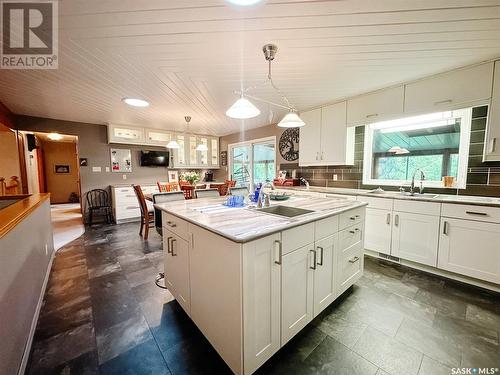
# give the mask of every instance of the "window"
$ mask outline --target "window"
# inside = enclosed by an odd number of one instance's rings
[[[229,178],[236,180],[238,186],[246,186],[252,191],[256,184],[274,180],[276,173],[276,155],[275,146],[276,140],[274,136],[269,138],[256,140],[229,145],[230,159]]]
[[[372,185],[390,185],[397,186],[409,184],[415,171],[419,169],[423,171],[426,177],[423,186],[434,187],[443,187],[442,180],[443,176],[455,176],[455,188],[465,188],[472,108],[435,113],[375,123],[366,126],[365,137],[363,184]]]

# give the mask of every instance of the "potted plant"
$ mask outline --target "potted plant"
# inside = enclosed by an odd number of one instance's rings
[[[190,183],[192,185],[194,185],[201,180],[201,176],[198,172],[192,171],[189,172],[185,172],[181,174],[181,179],[186,181]]]

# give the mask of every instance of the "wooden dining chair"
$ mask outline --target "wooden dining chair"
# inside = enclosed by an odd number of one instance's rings
[[[219,193],[218,189],[214,188],[206,189],[196,189],[194,190],[196,198],[214,198],[219,197]]]
[[[132,185],[138,201],[141,213],[141,224],[139,234],[141,236],[146,240],[148,239],[150,225],[153,224],[154,226],[154,211],[149,211],[143,192],[140,185]],[[143,234],[143,228],[144,230],[144,237]]]
[[[194,193],[195,187],[191,185],[180,185],[180,188],[181,190],[184,194],[185,199],[193,199],[194,197]]]

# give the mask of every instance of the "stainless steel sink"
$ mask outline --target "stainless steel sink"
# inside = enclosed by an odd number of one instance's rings
[[[270,214],[287,217],[294,217],[314,212],[313,210],[309,210],[300,208],[285,206],[279,205],[275,205],[269,207],[257,209],[257,211]]]
[[[403,192],[405,193],[398,193],[404,196],[406,196],[418,198],[425,198],[432,199],[437,197],[438,195],[439,194],[429,193],[425,193],[419,194],[421,193],[414,193],[412,196],[412,194],[408,192]]]

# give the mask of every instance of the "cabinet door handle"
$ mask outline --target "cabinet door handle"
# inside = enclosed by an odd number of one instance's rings
[[[316,270],[317,254],[315,250],[311,250],[309,251],[313,253],[313,264],[314,265],[310,266],[310,269]]]
[[[434,105],[447,104],[451,103],[454,101],[451,99],[447,99],[445,100],[434,102]]]
[[[355,228],[354,230],[350,230],[349,233],[354,234],[359,231],[359,228]]]
[[[171,243],[171,254],[172,256],[176,256],[178,255],[174,253],[174,242],[176,242],[176,239],[174,238],[172,238]]]
[[[488,214],[486,213],[480,212],[470,211],[466,211],[466,214],[481,216],[488,216]]]
[[[399,216],[397,213],[395,216],[395,226],[399,226]]]
[[[276,245],[278,245],[278,258],[277,262],[275,259],[274,263],[280,265],[282,264],[282,242],[280,240],[276,240],[274,241],[275,247],[276,250]]]
[[[494,153],[496,150],[496,139],[497,139],[495,136],[493,139],[492,137],[490,141],[490,145],[489,149],[490,147],[489,153]]]
[[[444,235],[448,235],[449,231],[448,225],[450,224],[446,221],[444,221],[443,226],[443,233]]]
[[[317,248],[320,252],[319,261],[318,260],[317,265],[323,266],[324,249],[323,247],[317,246]]]
[[[360,260],[360,258],[356,256],[354,257],[348,261],[350,262],[348,263],[354,263]]]
[[[351,216],[350,219],[350,220],[354,220],[353,221],[361,217],[359,216],[361,215],[353,215],[355,216]]]
[[[366,115],[366,118],[370,118],[377,117],[378,115],[378,113],[374,113]]]
[[[173,228],[176,227],[176,224],[170,221],[167,221],[166,223],[168,226]]]
[[[171,248],[170,241],[172,238],[170,235],[167,239],[167,254],[170,254],[171,252]]]
[[[386,223],[388,225],[390,225],[391,221],[391,214],[389,213],[387,214]]]

